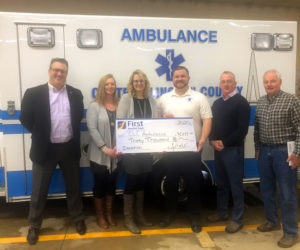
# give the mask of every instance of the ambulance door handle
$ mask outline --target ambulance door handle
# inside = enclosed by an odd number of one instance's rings
[[[7,111],[9,116],[14,116],[16,112],[15,109],[15,102],[13,101],[8,101],[7,104]]]

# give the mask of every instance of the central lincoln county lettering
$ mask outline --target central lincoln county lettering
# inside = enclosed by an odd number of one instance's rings
[[[191,89],[198,91],[208,97],[220,97],[222,94],[220,87],[216,86],[202,86],[206,83],[195,83],[195,85],[200,86],[202,87],[197,87],[191,86]],[[150,88],[150,93],[153,98],[157,98],[164,94],[173,90],[173,87],[157,87],[153,88]],[[127,93],[127,88],[117,88],[117,95],[119,99],[123,94]],[[236,88],[239,94],[242,94],[243,86],[237,86]],[[92,91],[92,97],[95,98],[96,96],[97,88],[93,88]]]

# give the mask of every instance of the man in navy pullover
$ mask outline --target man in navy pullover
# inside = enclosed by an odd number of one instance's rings
[[[220,87],[222,91],[222,97],[218,99],[212,105],[213,119],[212,129],[210,139],[211,144],[214,148],[214,159],[217,188],[217,213],[208,217],[209,221],[214,222],[228,219],[228,205],[230,192],[232,194],[233,203],[232,216],[232,220],[224,230],[229,233],[234,233],[240,230],[243,225],[242,221],[244,209],[243,178],[244,172],[244,140],[247,134],[248,130],[250,115],[250,107],[246,99],[237,93],[235,77],[232,72],[226,71],[221,74],[220,81]]]

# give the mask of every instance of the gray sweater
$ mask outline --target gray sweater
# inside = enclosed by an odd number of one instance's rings
[[[100,148],[104,145],[110,148],[112,148],[116,145],[115,140],[115,135],[112,142],[111,139],[111,135],[109,119],[106,108],[99,105],[96,101],[89,104],[87,112],[86,120],[89,133],[90,137],[90,141],[88,151],[89,160],[94,162],[98,164],[107,166],[109,171],[113,171],[116,167],[116,158],[111,161],[111,157],[104,153]]]

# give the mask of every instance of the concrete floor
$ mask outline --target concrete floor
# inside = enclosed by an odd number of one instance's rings
[[[175,221],[167,229],[161,229],[158,225],[161,214],[161,202],[151,199],[146,202],[145,214],[148,219],[152,221],[155,225],[149,228],[142,228],[142,235],[135,236],[130,234],[123,226],[122,201],[120,197],[116,199],[115,216],[118,222],[118,225],[107,230],[101,229],[96,225],[92,198],[83,198],[85,210],[87,217],[86,221],[88,229],[86,235],[81,237],[76,233],[73,224],[68,217],[65,200],[49,200],[46,209],[39,242],[33,246],[29,246],[26,241],[26,237],[28,228],[27,220],[28,208],[28,202],[16,203],[12,203],[8,204],[1,200],[0,209],[0,249],[75,249],[86,250],[95,249],[116,250],[120,249],[141,250],[163,250],[167,249],[182,250],[194,250],[198,249],[217,250],[254,250],[266,250],[281,249],[277,246],[277,242],[282,235],[282,230],[269,233],[260,233],[255,229],[257,225],[264,222],[264,212],[262,203],[258,200],[259,194],[257,188],[251,184],[245,187],[247,192],[253,195],[245,195],[246,205],[244,220],[244,229],[235,234],[228,234],[223,231],[227,222],[217,223],[210,223],[206,221],[207,215],[214,213],[215,207],[215,201],[213,197],[206,197],[202,211],[202,219],[203,231],[199,234],[192,233],[189,227],[189,223],[188,216],[183,205],[179,206],[179,210]],[[300,242],[290,249],[295,250],[300,250]],[[300,201],[300,192],[297,193]]]

